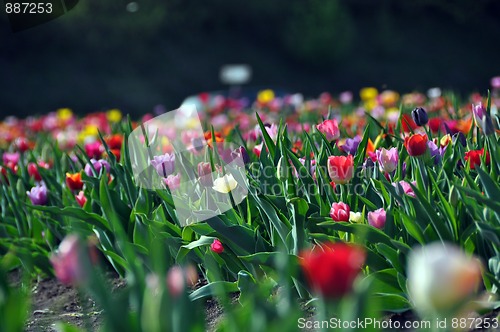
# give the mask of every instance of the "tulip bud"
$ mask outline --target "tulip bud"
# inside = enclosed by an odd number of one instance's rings
[[[277,169],[277,178],[283,181],[287,179],[288,175],[287,168],[286,160],[284,156],[281,156],[278,162]]]
[[[428,123],[428,118],[427,113],[424,108],[420,107],[416,107],[411,113],[413,121],[419,126],[422,126]]]
[[[221,254],[224,250],[224,248],[220,240],[218,239],[214,239],[213,243],[210,245],[210,249],[214,252],[218,254]]]
[[[456,143],[458,141],[464,148],[467,144],[466,138],[465,136],[462,132],[459,132],[453,135],[453,142]]]
[[[200,162],[197,167],[198,171],[199,180],[200,184],[206,187],[209,187],[213,185],[212,172],[211,164],[207,162]]]

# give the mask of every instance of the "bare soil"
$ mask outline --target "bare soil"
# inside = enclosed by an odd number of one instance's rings
[[[31,306],[31,313],[26,325],[26,332],[51,332],[56,331],[56,323],[60,321],[84,328],[91,331],[98,331],[99,327],[102,323],[102,311],[98,308],[93,300],[78,293],[75,288],[69,287],[62,284],[55,278],[49,278],[40,280],[34,284],[32,291]],[[214,299],[210,299],[206,301],[206,317],[207,329],[211,331],[215,330],[216,325],[223,316],[223,307]],[[389,315],[384,319],[401,322],[402,327],[406,321],[417,321],[418,317],[410,311],[404,312],[405,313]],[[500,308],[487,314],[480,316],[475,313],[470,317],[495,318],[500,314]],[[11,273],[10,278],[14,285],[19,284],[21,279],[21,275],[18,271]],[[112,281],[114,289],[118,289],[125,286],[125,281],[115,277]],[[305,309],[305,316],[309,319],[314,319],[314,310]],[[491,329],[475,328],[467,331],[497,331],[497,329]],[[237,294],[232,298],[237,302]],[[413,331],[410,328],[403,331]],[[200,283],[199,287],[204,283]]]

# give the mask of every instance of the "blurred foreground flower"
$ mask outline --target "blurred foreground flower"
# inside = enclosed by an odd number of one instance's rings
[[[232,174],[227,174],[222,177],[217,178],[214,182],[214,184],[212,188],[216,191],[222,193],[228,193],[236,188],[238,184],[236,180],[234,178]]]
[[[59,246],[57,253],[51,256],[50,259],[56,275],[60,282],[66,285],[81,285],[88,277],[88,266],[85,265],[90,263],[95,264],[98,258],[96,249],[93,244],[85,244],[75,235],[68,235],[63,240]]]
[[[197,283],[198,279],[198,274],[195,267],[191,265],[189,265],[183,268],[183,267],[176,265],[170,268],[167,274],[166,281],[167,287],[171,296],[177,298],[185,290],[186,286],[193,287]]]
[[[332,180],[335,184],[345,184],[351,180],[354,174],[354,160],[352,155],[348,155],[347,157],[343,156],[329,156],[327,163],[329,175]]]
[[[481,282],[481,264],[479,260],[468,256],[457,247],[453,245],[436,242],[413,250],[408,257],[408,289],[416,310],[423,317],[434,315],[445,317],[458,311],[463,304],[475,293]]]
[[[303,252],[300,256],[302,258],[300,262],[303,271],[312,289],[327,298],[339,298],[351,291],[353,283],[360,271],[364,263],[366,256],[364,250],[359,247],[342,243],[330,243],[321,247],[317,247],[312,250]]]

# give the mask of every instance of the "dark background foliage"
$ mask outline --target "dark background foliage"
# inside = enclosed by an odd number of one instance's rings
[[[356,90],[364,86],[393,89],[404,92],[436,86],[457,90],[463,93],[475,91],[485,92],[493,75],[500,75],[500,2],[495,0],[400,1],[392,0],[271,0],[234,1],[224,0],[198,1],[193,0],[135,1],[140,10],[133,12],[125,10],[130,1],[112,0],[108,1],[80,0],[79,4],[66,15],[48,23],[17,33],[11,31],[4,10],[0,15],[0,111],[2,115],[25,115],[43,113],[62,107],[69,107],[80,113],[116,107],[134,114],[150,112],[155,104],[162,104],[172,110],[188,95],[202,91],[224,89],[218,78],[219,68],[226,63],[249,63],[253,69],[252,86],[282,87],[294,92],[303,92],[307,96],[315,96],[324,90],[336,93],[348,89]]]

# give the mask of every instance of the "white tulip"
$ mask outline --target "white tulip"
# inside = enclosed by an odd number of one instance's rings
[[[228,193],[236,188],[238,184],[236,180],[234,178],[232,174],[227,174],[222,177],[217,178],[214,182],[212,188],[216,191],[222,193]]]
[[[479,260],[473,257],[469,257],[460,249],[453,245],[437,242],[413,250],[408,257],[408,291],[415,307],[421,316],[440,315],[449,315],[474,294],[481,282],[481,264]]]

